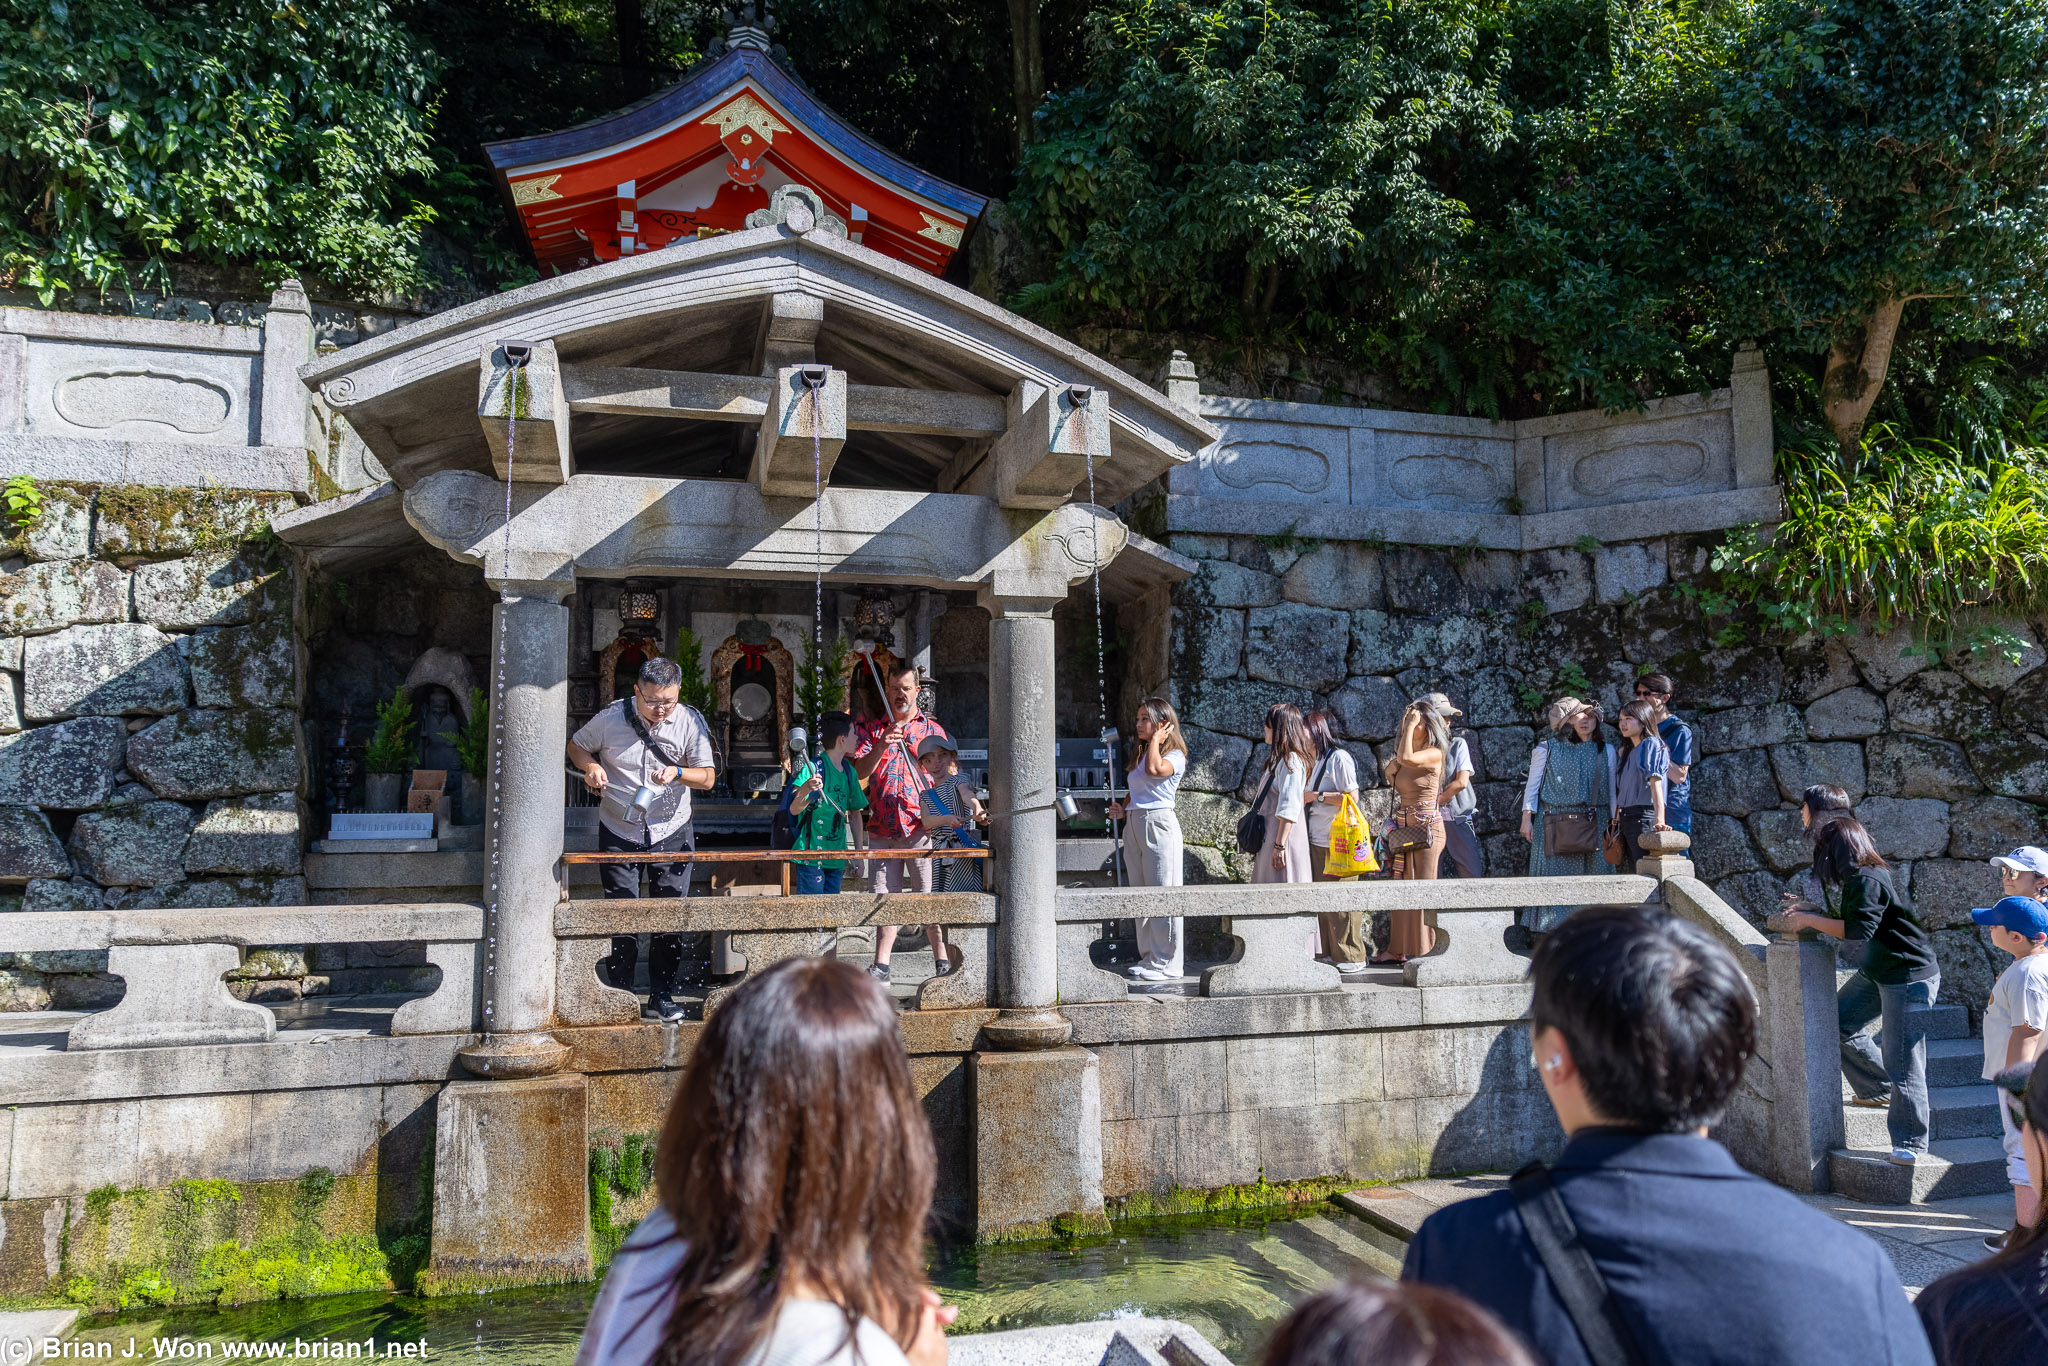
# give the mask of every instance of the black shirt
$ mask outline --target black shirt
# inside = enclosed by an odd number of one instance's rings
[[[1897,891],[1887,868],[1860,868],[1838,888],[1826,887],[1827,898],[1844,924],[1845,959],[1854,962],[1859,945],[1862,951],[1860,970],[1877,984],[1897,986],[1934,975],[1939,970],[1931,940],[1907,899]]]
[[[1915,1306],[1926,1330],[1937,1366],[2037,1366],[2048,1361],[2048,1241],[2036,1241],[2033,1253],[2014,1262],[1980,1263],[1943,1277],[1920,1294]]]

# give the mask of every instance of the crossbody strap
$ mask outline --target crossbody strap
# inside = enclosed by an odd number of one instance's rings
[[[1542,1163],[1531,1163],[1513,1176],[1509,1190],[1537,1253],[1594,1366],[1633,1366],[1638,1359],[1628,1328],[1620,1316],[1608,1286],[1583,1243],[1547,1169]]]
[[[671,754],[662,743],[655,738],[634,705],[631,697],[620,699],[619,703],[629,724],[642,744],[665,766],[679,769],[685,766],[681,759]],[[702,720],[695,709],[684,704],[684,710],[690,715],[697,718],[701,728]]]

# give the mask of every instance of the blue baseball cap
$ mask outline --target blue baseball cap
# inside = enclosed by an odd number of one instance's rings
[[[1994,907],[1971,910],[1972,920],[1981,925],[1996,925],[2028,937],[2048,934],[2048,905],[2031,897],[2011,896],[2001,899]]]

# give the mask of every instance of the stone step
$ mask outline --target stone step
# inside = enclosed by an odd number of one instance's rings
[[[2008,1189],[2003,1148],[1998,1138],[1978,1137],[1934,1142],[1932,1150],[1911,1167],[1895,1166],[1887,1160],[1889,1145],[1881,1149],[1833,1149],[1828,1156],[1828,1173],[1833,1192],[1870,1203],[1899,1205],[1924,1204],[1931,1200],[1999,1193]]]
[[[1950,1041],[1968,1039],[1971,1035],[1967,1009],[1961,1005],[1948,1004],[1922,1008],[1917,1011],[1928,1022],[1927,1037],[1931,1040]]]
[[[1983,1047],[1980,1040],[1974,1038],[1930,1039],[1927,1051],[1928,1085],[1932,1087],[1964,1086],[1982,1083]]]
[[[1965,1086],[1931,1087],[1929,1093],[1933,1137],[1935,1141],[1999,1136],[2001,1132],[1995,1087],[1981,1083]],[[1851,1149],[1889,1149],[1886,1110],[1845,1105],[1845,1146]]]

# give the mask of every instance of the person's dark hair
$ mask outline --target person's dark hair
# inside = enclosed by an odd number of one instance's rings
[[[1853,811],[1853,802],[1846,790],[1837,784],[1823,783],[1807,786],[1802,795],[1802,804],[1810,815],[1817,818],[1828,813]]]
[[[1655,1132],[1687,1132],[1717,1122],[1740,1083],[1746,1063],[1756,1050],[1756,1001],[1737,960],[1699,928],[1663,911],[1639,907],[1580,911],[1543,939],[1533,955],[1532,1033],[1553,1027],[1565,1038],[1593,1109],[1618,1125]]]
[[[1370,1284],[1351,1279],[1333,1286],[1300,1303],[1277,1328],[1264,1353],[1262,1366],[1536,1366],[1526,1350],[1492,1314],[1454,1291],[1417,1283]]]
[[[850,1342],[857,1318],[868,1318],[907,1348],[919,1325],[924,1287],[923,1232],[934,1188],[934,1142],[912,1081],[895,1009],[883,989],[863,972],[835,959],[807,957],[781,961],[739,987],[709,1019],[669,1110],[657,1150],[655,1180],[662,1206],[673,1216],[684,1252],[676,1277],[676,1299],[655,1366],[735,1366],[759,1343],[798,1282],[846,1310]]]
[[[638,675],[638,682],[643,685],[659,688],[679,686],[681,681],[681,669],[676,661],[660,656],[648,658],[641,666]]]
[[[1621,763],[1626,764],[1639,744],[1641,738],[1653,737],[1657,735],[1656,707],[1647,701],[1638,700],[1625,703],[1619,707],[1617,717],[1631,717],[1641,726],[1641,736],[1633,740],[1625,734],[1621,734],[1618,752]]]
[[[1188,753],[1176,712],[1166,699],[1156,696],[1148,696],[1141,701],[1136,710],[1139,718],[1150,720],[1155,727],[1164,726],[1171,727],[1162,743],[1163,753]],[[1136,768],[1143,762],[1147,745],[1137,739],[1134,731],[1129,748],[1129,767]]]
[[[1333,727],[1336,717],[1327,709],[1316,709],[1303,714],[1303,723],[1317,758],[1328,754],[1337,747]]]
[[[1315,762],[1317,755],[1300,711],[1291,703],[1278,703],[1269,708],[1263,723],[1272,738],[1268,764],[1269,769],[1277,768],[1289,754],[1299,757],[1306,771]]]
[[[852,733],[855,724],[852,716],[844,712],[834,711],[824,713],[820,721],[819,735],[820,743],[828,749],[841,738]]]
[[[1636,680],[1638,685],[1653,693],[1669,696],[1675,692],[1670,677],[1661,673],[1651,673]]]
[[[1862,869],[1884,869],[1889,868],[1863,824],[1851,815],[1840,815],[1821,826],[1815,841],[1814,870],[1824,883],[1840,886]]]
[[[1939,1278],[1922,1293],[1923,1305],[1947,1307],[1953,1296],[1987,1280],[2000,1283],[1994,1293],[1971,1296],[1967,1301],[1970,1313],[1922,1315],[1938,1361],[1958,1363],[2011,1360],[2013,1344],[2031,1341],[2028,1335],[2048,1316],[2048,1296],[2042,1293],[2044,1261],[2048,1261],[2048,1203],[2032,1226],[2018,1228],[1998,1254]],[[2018,1121],[2038,1134],[2048,1135],[2048,1067],[2035,1062],[1999,1075],[1999,1103],[2019,1104]],[[2014,1085],[2024,1086],[2021,1096],[2012,1096]],[[2015,1073],[2027,1073],[2023,1082]]]
[[[913,663],[905,662],[898,662],[890,667],[885,671],[887,681],[891,683],[904,676],[916,674],[917,668]]]

